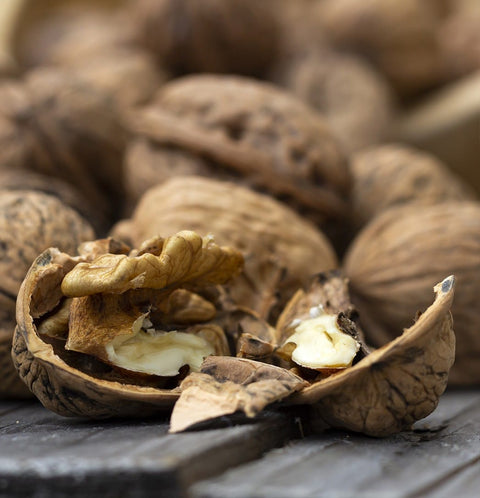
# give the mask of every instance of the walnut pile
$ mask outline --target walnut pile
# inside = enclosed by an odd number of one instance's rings
[[[131,115],[130,126],[138,135],[127,154],[126,180],[132,199],[136,200],[151,185],[160,183],[171,176],[183,174],[199,174],[235,180],[255,189],[266,192],[284,201],[315,222],[346,218],[348,211],[348,195],[351,181],[346,157],[339,143],[321,117],[299,100],[272,85],[245,78],[229,76],[196,75],[178,79],[164,86],[159,92],[151,105]]]
[[[21,397],[29,394],[24,385],[19,379],[11,361],[10,354],[15,323],[15,303],[20,286],[30,266],[40,252],[53,245],[67,251],[74,251],[81,242],[91,239],[94,235],[93,228],[74,211],[58,199],[44,193],[22,190],[0,191],[0,272],[1,276],[0,293],[1,308],[0,319],[0,368],[2,379],[0,386],[0,397]]]

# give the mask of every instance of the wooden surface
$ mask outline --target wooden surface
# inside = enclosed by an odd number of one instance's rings
[[[225,418],[225,428],[170,435],[167,420],[154,420],[90,422],[62,418],[49,412],[36,403],[0,402],[0,497],[8,497],[97,497],[274,498],[423,497],[478,497],[480,493],[480,390],[446,392],[434,414],[416,424],[413,430],[385,439],[377,439],[331,430],[301,438],[298,421],[286,414],[268,413],[255,423],[227,426],[232,422]]]

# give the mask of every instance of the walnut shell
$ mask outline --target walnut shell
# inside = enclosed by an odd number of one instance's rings
[[[450,383],[460,385],[480,384],[480,371],[478,359],[480,344],[477,329],[478,309],[477,305],[478,285],[480,278],[480,204],[473,202],[447,202],[420,208],[414,204],[389,209],[375,218],[358,233],[344,259],[344,272],[349,279],[352,300],[360,312],[361,321],[369,342],[376,346],[382,346],[401,333],[404,328],[409,326],[416,311],[428,305],[429,289],[446,274],[455,274],[457,285],[455,301],[452,310],[457,338],[456,360],[450,376]]]
[[[10,354],[15,323],[15,301],[22,281],[35,257],[46,248],[53,245],[67,251],[74,251],[79,243],[94,236],[93,229],[73,210],[54,197],[39,192],[19,191],[0,191],[0,246],[3,254],[0,260],[0,273],[2,280],[0,291],[1,308],[0,321],[0,369],[3,380],[0,386],[0,397],[22,397],[28,394],[24,384],[20,381],[11,361]]]
[[[174,73],[181,74],[194,72],[231,73],[253,75],[261,75],[274,57],[277,49],[278,39],[278,29],[274,10],[270,8],[266,2],[257,2],[253,0],[205,0],[201,2],[189,0],[136,0],[131,2],[131,14],[134,20],[139,41],[156,55],[161,63]]]
[[[179,165],[181,154],[187,158],[185,168],[179,167],[179,174],[192,170],[198,161],[197,174],[203,174],[206,166],[211,176],[235,180],[285,200],[315,222],[345,217],[349,211],[347,201],[350,185],[350,177],[346,158],[339,144],[321,117],[295,98],[271,85],[245,78],[229,76],[196,75],[179,79],[163,86],[151,106],[130,116],[131,127],[149,147],[142,147],[143,156],[136,155],[126,165],[126,182],[135,200],[149,186],[160,183],[176,173],[168,167]],[[136,182],[137,174],[143,181]],[[176,153],[172,161],[172,149]]]
[[[83,247],[84,255],[72,257],[54,248],[47,249],[35,260],[22,284],[17,301],[17,321],[12,356],[20,377],[47,408],[65,416],[84,416],[98,418],[116,416],[144,416],[171,408],[179,395],[178,389],[161,388],[167,381],[159,376],[152,379],[121,369],[111,369],[109,365],[96,359],[97,350],[104,350],[107,341],[123,333],[119,328],[127,326],[122,321],[133,309],[129,304],[144,306],[147,298],[162,299],[172,294],[182,285],[208,286],[223,282],[237,272],[242,261],[241,255],[235,249],[218,247],[209,239],[202,239],[194,232],[182,232],[165,240],[157,239],[157,244],[150,244],[151,252],[134,252],[129,255],[124,254],[125,247],[117,244],[89,243]],[[66,300],[65,294],[73,297],[70,309],[70,323],[59,324],[69,328],[67,344],[56,336],[41,335],[42,324],[51,319]],[[90,298],[115,302],[113,315],[111,307],[80,309],[83,300]],[[205,333],[216,336],[219,327],[205,323]],[[121,252],[96,254],[102,248]],[[191,316],[186,320],[193,325]],[[67,348],[73,340],[74,347]]]
[[[380,142],[385,138],[394,115],[394,110],[392,90],[385,78],[365,61],[357,56],[339,53],[325,48],[314,50],[310,49],[306,54],[289,59],[283,66],[277,69],[274,81],[289,90],[321,113],[332,130],[345,148],[350,153],[372,144]]]
[[[317,16],[319,27],[324,30],[325,34],[336,46],[350,49],[364,55],[386,75],[400,94],[410,96],[442,81],[442,57],[437,35],[444,14],[443,9],[435,0],[405,0],[401,2],[394,0],[327,0],[318,3]]]
[[[7,82],[0,86],[0,142],[1,146],[0,161],[2,169],[26,169],[63,179],[73,184],[84,194],[89,197],[96,208],[111,217],[115,216],[119,195],[122,191],[121,160],[126,136],[114,107],[108,97],[64,71],[53,69],[39,69],[28,74],[23,82]]]
[[[351,167],[354,180],[352,199],[354,220],[357,226],[362,226],[379,213],[389,208],[406,204],[427,205],[450,201],[474,200],[475,196],[472,190],[444,164],[432,155],[408,146],[397,144],[386,144],[367,149],[352,156]]]
[[[384,437],[410,428],[414,422],[430,414],[436,408],[440,396],[446,388],[449,371],[453,363],[455,354],[455,339],[450,312],[453,296],[454,277],[448,277],[435,287],[436,297],[434,302],[418,319],[414,325],[404,331],[402,335],[381,348],[373,352],[353,366],[313,384],[292,396],[291,402],[313,404],[311,415],[315,426],[320,427],[326,423],[330,426],[354,431],[377,437]]]
[[[329,242],[321,232],[286,206],[271,198],[232,183],[198,177],[178,177],[152,188],[143,196],[130,220],[118,224],[113,230],[113,236],[128,241],[137,246],[141,241],[157,235],[190,228],[202,235],[213,233],[218,243],[235,247],[243,252],[245,259],[245,273],[231,285],[231,292],[237,302],[256,311],[264,318],[274,316],[285,302],[313,273],[337,267],[336,256]]]

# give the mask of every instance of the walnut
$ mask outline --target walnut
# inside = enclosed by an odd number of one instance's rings
[[[365,56],[386,75],[400,94],[404,96],[412,96],[441,82],[443,78],[442,69],[442,56],[437,34],[444,15],[444,9],[434,0],[405,0],[401,2],[394,0],[326,0],[318,3],[317,15],[318,25],[324,31],[327,38],[338,47],[351,49]]]
[[[352,156],[351,165],[354,182],[352,198],[354,220],[357,226],[362,226],[379,213],[389,208],[405,204],[428,205],[448,201],[461,201],[475,198],[473,191],[442,162],[430,154],[402,144],[386,144],[366,149]]]
[[[375,218],[358,233],[344,259],[344,270],[350,281],[352,300],[360,312],[361,322],[368,333],[367,339],[375,346],[382,346],[401,333],[404,328],[409,326],[416,311],[427,307],[430,287],[446,274],[454,274],[458,285],[458,289],[452,311],[457,339],[456,361],[451,373],[450,383],[460,385],[480,384],[480,371],[477,359],[480,349],[476,324],[477,318],[477,301],[480,263],[480,205],[475,202],[446,202],[430,206],[408,205],[389,209]]]
[[[28,74],[22,82],[6,82],[0,86],[0,159],[1,169],[29,170],[63,179],[73,184],[103,213],[112,218],[117,214],[119,196],[122,192],[121,161],[126,135],[121,125],[116,111],[108,97],[65,72],[54,69],[39,69]]]
[[[62,179],[37,173],[31,171],[21,170],[0,170],[0,190],[14,191],[21,190],[31,190],[54,196],[75,210],[94,227],[97,233],[105,233],[110,226],[109,222],[103,213],[89,203],[88,198],[81,193],[75,186]]]
[[[203,362],[200,372],[187,377],[180,386],[182,391],[172,413],[171,431],[176,432],[237,411],[244,412],[247,417],[254,417],[268,404],[281,400],[285,404],[310,405],[311,426],[316,430],[331,426],[379,437],[387,436],[409,428],[416,421],[432,412],[447,384],[448,373],[454,360],[455,340],[450,312],[453,295],[454,277],[448,277],[435,287],[436,297],[434,302],[402,336],[374,352],[369,351],[356,325],[356,313],[349,301],[346,279],[337,271],[315,277],[310,286],[298,292],[288,304],[277,325],[278,339],[295,337],[296,350],[308,345],[308,352],[302,351],[299,356],[308,358],[308,364],[289,369],[236,358],[210,356]],[[321,339],[336,329],[358,345],[354,360],[345,365],[330,365],[332,346],[324,347],[323,341],[312,341],[297,332],[300,328],[309,330]],[[337,355],[351,350],[350,344],[331,337]],[[312,321],[323,318],[322,326],[316,321],[312,328]],[[321,363],[320,373],[316,366]]]
[[[228,247],[218,247],[210,237],[202,238],[193,232],[183,231],[165,239],[158,237],[146,243],[144,247],[126,254],[128,248],[109,239],[82,245],[80,256],[72,257],[54,248],[48,249],[36,259],[23,282],[18,301],[18,320],[12,356],[21,378],[47,408],[63,415],[96,417],[136,415],[159,412],[172,406],[179,394],[174,385],[191,370],[196,371],[206,356],[228,354],[230,350],[223,329],[212,320],[217,310],[200,292],[210,287],[225,283],[240,271],[243,260],[239,252]]]
[[[67,251],[74,251],[79,243],[94,236],[93,229],[73,210],[54,197],[38,192],[17,190],[15,191],[0,191],[0,247],[2,254],[0,261],[0,273],[2,277],[0,296],[1,305],[0,322],[0,369],[3,380],[0,386],[0,397],[25,397],[28,392],[18,378],[10,357],[10,353],[15,325],[15,301],[22,281],[30,265],[40,252],[53,245]]]
[[[347,151],[352,152],[381,141],[385,138],[394,115],[394,101],[391,88],[382,75],[362,59],[352,54],[348,55],[336,52],[326,48],[318,49],[309,48],[306,53],[291,57],[277,68],[274,75],[274,81],[292,92],[322,114],[330,127]]]
[[[350,186],[350,176],[346,158],[339,144],[321,117],[295,98],[271,85],[240,77],[226,76],[197,75],[179,79],[164,86],[150,106],[130,116],[130,126],[144,145],[137,149],[140,153],[129,155],[126,167],[126,183],[135,201],[149,186],[160,183],[175,174],[206,174],[224,179],[233,179],[286,201],[313,221],[318,222],[346,217],[349,212],[347,200]]]
[[[199,72],[244,74],[257,76],[262,74],[276,54],[278,39],[277,21],[273,9],[265,2],[257,2],[253,0],[205,0],[200,2],[189,0],[136,0],[131,2],[131,16],[133,17],[139,42],[150,49],[158,58],[160,63],[176,74]]]
[[[232,183],[198,177],[177,177],[148,191],[140,201],[131,219],[120,223],[112,231],[113,236],[136,245],[158,233],[187,229],[192,229],[204,236],[212,232],[220,244],[231,245],[241,250],[245,258],[245,272],[230,285],[231,295],[235,302],[259,313],[262,318],[272,320],[288,299],[314,272],[323,271],[337,267],[337,260],[330,243],[321,232],[286,206],[273,199]]]

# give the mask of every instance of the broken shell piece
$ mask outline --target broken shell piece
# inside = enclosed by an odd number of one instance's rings
[[[267,405],[280,400],[309,384],[301,378],[285,369],[251,360],[229,357],[219,357],[211,356],[202,364],[201,373],[189,375],[180,385],[182,392],[173,410],[171,420],[170,432],[179,432],[201,422],[240,411],[244,412],[248,417],[254,417]]]
[[[405,330],[403,334],[385,346],[375,351],[348,369],[313,384],[291,398],[291,402],[297,404],[312,404],[312,424],[321,427],[326,423],[333,427],[346,429],[378,437],[387,436],[410,428],[413,423],[431,413],[437,405],[440,396],[446,388],[449,372],[454,360],[455,342],[450,311],[454,290],[454,277],[450,276],[435,286],[436,298],[433,304],[421,315],[413,326]]]
[[[353,360],[360,348],[360,343],[351,336],[341,330],[337,323],[337,315],[324,314],[318,317],[302,321],[294,328],[294,332],[276,352],[282,357],[304,367],[321,370],[322,369],[345,368],[351,365]]]

